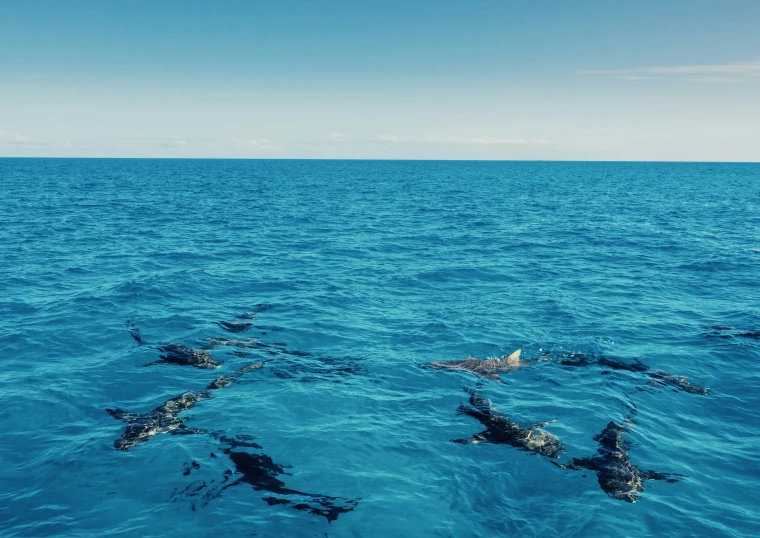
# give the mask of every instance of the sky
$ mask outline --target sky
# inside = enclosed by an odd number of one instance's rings
[[[191,1],[0,0],[0,156],[223,158],[454,159],[549,160],[760,161],[760,0],[582,0],[448,0],[360,2],[355,0]]]

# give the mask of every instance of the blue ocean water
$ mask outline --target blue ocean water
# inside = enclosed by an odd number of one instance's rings
[[[5,536],[570,536],[758,536],[760,528],[760,164],[0,159],[0,535]],[[593,469],[568,470],[554,464],[594,455],[600,446],[594,438],[611,422],[626,426],[630,462],[640,469],[685,475],[676,482],[648,481],[633,504],[605,494]],[[483,423],[456,410],[470,398],[463,387],[475,390],[517,425],[558,419],[545,427],[567,450],[557,461],[504,443],[451,443],[484,431]],[[504,356],[519,348],[524,359],[543,359],[493,380],[462,371],[420,368],[429,362]],[[107,407],[155,418],[166,430],[121,451],[114,444],[131,426],[106,412]],[[160,347],[178,343],[222,365],[211,369],[162,362]],[[690,393],[647,373],[661,370],[709,389],[708,395]],[[604,366],[601,356],[616,364],[646,364],[646,372]],[[333,521],[307,508],[343,507]],[[177,397],[191,391],[199,401],[176,409]],[[218,376],[230,376],[220,388],[205,390]],[[578,357],[591,359],[584,367],[572,364]]]

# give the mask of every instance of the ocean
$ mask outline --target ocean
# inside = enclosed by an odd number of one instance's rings
[[[760,165],[695,163],[58,159],[0,159],[0,535],[4,536],[328,536],[332,537],[449,536],[758,536],[760,528]],[[520,361],[481,362],[519,350]]]

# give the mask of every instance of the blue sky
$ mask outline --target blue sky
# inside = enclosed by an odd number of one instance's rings
[[[307,158],[659,160],[760,161],[760,0],[669,1],[561,0],[394,1],[374,2],[320,1],[81,1],[0,0],[0,156]]]

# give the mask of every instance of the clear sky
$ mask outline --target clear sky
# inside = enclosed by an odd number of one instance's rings
[[[760,161],[760,0],[509,0],[345,1],[341,0],[193,1],[0,0],[0,156],[503,159]]]

